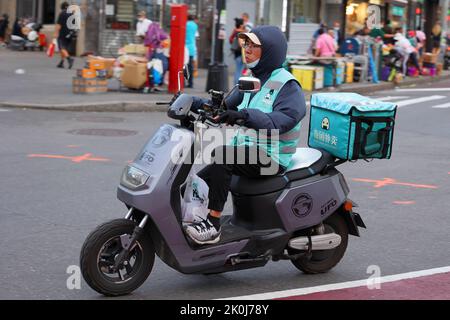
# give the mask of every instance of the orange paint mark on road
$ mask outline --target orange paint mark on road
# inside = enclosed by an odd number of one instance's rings
[[[76,163],[80,163],[84,161],[90,161],[109,162],[110,160],[111,159],[101,158],[94,158],[91,153],[89,153],[79,156],[70,157],[68,156],[56,155],[36,154],[31,154],[27,156],[30,158],[43,158],[58,159],[62,159],[71,160],[71,161]]]
[[[68,145],[65,147],[70,148],[77,148],[81,146],[79,145]]]
[[[393,201],[393,204],[402,205],[410,205],[415,204],[415,201]]]
[[[397,180],[390,178],[383,178],[383,180],[379,180],[365,179],[354,178],[353,181],[361,182],[374,183],[374,188],[381,188],[388,185],[396,185],[407,186],[417,188],[438,189],[438,187],[433,185],[415,184],[402,182],[398,182]]]

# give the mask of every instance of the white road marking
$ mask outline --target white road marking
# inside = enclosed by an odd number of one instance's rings
[[[443,104],[432,106],[432,108],[440,109],[443,108],[450,108],[450,103],[447,103]]]
[[[12,110],[3,109],[0,109],[0,112],[8,112]]]
[[[386,96],[388,97],[373,98],[376,100],[383,101],[388,101],[395,100],[406,99],[410,97],[408,96]]]
[[[372,283],[375,278],[347,282],[311,287],[279,291],[257,294],[225,298],[216,300],[264,300],[297,296],[321,292],[326,292],[328,291],[366,286]],[[415,278],[450,272],[450,266],[425,270],[381,277],[376,279],[379,284]]]
[[[450,88],[448,87],[446,88],[424,88],[406,89],[396,89],[397,92],[432,92],[445,91],[450,92]]]
[[[431,96],[423,97],[411,99],[403,100],[397,103],[398,107],[402,107],[411,105],[423,102],[442,99],[447,98],[446,96],[437,95],[433,95]]]

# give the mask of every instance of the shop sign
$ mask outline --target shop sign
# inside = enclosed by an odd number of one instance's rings
[[[130,30],[130,23],[128,22],[122,22],[118,21],[120,22],[112,22],[111,25],[111,29],[116,30]]]
[[[397,16],[403,16],[404,14],[404,9],[403,7],[393,6],[392,9],[392,15]]]

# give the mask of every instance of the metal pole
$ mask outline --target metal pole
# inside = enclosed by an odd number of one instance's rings
[[[216,33],[216,24],[219,18],[219,13],[217,9],[217,0],[214,0],[213,4],[214,12],[213,17],[212,36],[211,49],[211,53],[210,64],[214,64],[215,62],[215,50],[216,50],[215,46],[217,34]]]
[[[229,87],[229,82],[227,65],[224,64],[223,53],[223,45],[226,38],[225,31],[223,30],[226,22],[220,20],[224,20],[226,12],[226,4],[225,0],[216,0],[217,20],[214,21],[213,28],[211,63],[209,64],[206,88],[207,93],[211,89],[219,91],[227,92]]]
[[[442,52],[446,53],[445,52],[446,44],[446,36],[448,33],[448,26],[447,17],[449,9],[449,0],[444,0],[441,7],[441,23],[443,27],[442,29],[441,46],[442,47],[443,45],[443,48],[441,48]]]
[[[341,48],[344,43],[346,38],[346,9],[348,1],[347,0],[343,0],[342,9],[342,18],[340,30],[341,34],[341,41],[339,44],[339,45]]]

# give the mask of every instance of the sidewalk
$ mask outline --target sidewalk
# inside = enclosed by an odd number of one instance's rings
[[[53,110],[110,112],[127,111],[166,111],[168,106],[156,106],[157,101],[170,101],[172,95],[165,92],[148,94],[127,92],[111,92],[99,94],[72,94],[72,78],[76,73],[76,69],[82,68],[84,64],[84,59],[77,58],[72,70],[55,68],[60,58],[56,57],[50,59],[42,52],[17,52],[6,49],[0,47],[0,107],[7,108],[19,108]],[[394,89],[395,85],[390,82],[380,82],[379,84],[365,83],[359,83],[345,84],[337,88],[322,90],[338,92],[336,91],[354,92],[362,94],[369,94],[376,91]],[[440,77],[429,77],[407,78],[401,83],[400,87],[409,87],[450,78],[450,71],[444,71]],[[205,90],[206,84],[207,70],[201,69],[194,83],[194,89],[185,89],[186,93],[199,96],[207,97]],[[118,87],[118,82],[111,81],[110,87],[113,89]],[[18,69],[24,70],[25,74],[16,74]],[[306,98],[309,99],[311,93],[306,91]]]

